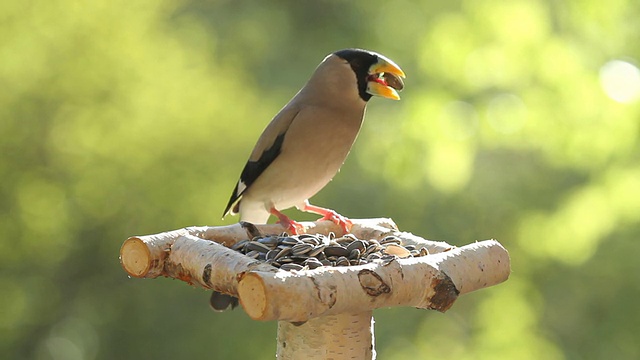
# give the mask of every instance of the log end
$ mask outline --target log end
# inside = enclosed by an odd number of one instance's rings
[[[120,251],[120,262],[125,271],[132,277],[143,278],[148,274],[151,267],[151,254],[147,245],[138,237],[129,237],[123,244]]]
[[[254,320],[267,320],[275,317],[267,315],[267,302],[265,285],[261,277],[256,274],[248,272],[244,274],[240,280],[237,289],[241,305],[247,314]]]

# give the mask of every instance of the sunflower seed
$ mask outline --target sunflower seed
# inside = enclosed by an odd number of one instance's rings
[[[278,237],[274,236],[268,236],[270,237],[265,237],[258,240],[257,241],[261,243],[270,247],[270,248],[274,248],[280,241],[280,239]]]
[[[285,238],[280,240],[280,244],[287,245],[295,245],[299,243],[300,242],[298,239],[291,237],[285,237]]]
[[[346,257],[342,256],[341,256],[337,259],[336,264],[336,266],[348,266],[350,265],[349,261]]]
[[[302,264],[306,266],[310,268],[308,269],[314,269],[323,266],[322,262],[321,262],[315,258],[312,257],[307,259]]]
[[[358,240],[354,236],[350,234],[347,234],[343,236],[343,237],[335,239],[335,240],[339,245],[346,246],[354,241]]]
[[[325,245],[318,245],[310,251],[308,253],[309,256],[316,256],[324,251],[326,247]]]
[[[260,252],[265,253],[272,249],[272,248],[258,241],[251,241],[245,245],[245,248],[250,251],[256,251]]]
[[[314,245],[307,243],[298,243],[291,248],[291,251],[293,255],[300,255],[305,254],[314,249]]]
[[[383,256],[379,254],[381,253],[371,253],[365,258],[369,261],[372,261],[378,259],[379,259]]]
[[[271,250],[266,253],[265,258],[268,260],[275,260],[276,256],[282,251],[278,250],[274,250],[276,249],[272,250]]]
[[[231,247],[232,250],[240,251],[249,241],[250,240],[242,240],[236,243],[232,246]]]
[[[388,73],[381,73],[384,80],[387,84],[390,87],[397,90],[397,91],[401,91],[404,87],[404,83],[400,77],[394,74]]]
[[[361,240],[356,240],[347,245],[347,249],[352,252],[355,248],[356,249],[362,252],[363,251],[366,249],[367,245],[367,243]]]
[[[344,247],[338,245],[334,245],[332,246],[327,246],[324,251],[327,256],[345,256],[349,255],[349,251]]]
[[[401,245],[402,241],[398,237],[392,236],[387,236],[380,241],[380,244],[392,244]]]
[[[411,253],[405,248],[401,246],[393,244],[390,244],[385,247],[384,251],[388,254],[397,256],[401,258],[405,258],[411,256]]]
[[[311,244],[316,246],[320,244],[321,242],[318,238],[318,237],[312,235],[306,234],[302,234],[304,235],[300,235],[298,239],[305,243]]]
[[[248,252],[245,255],[251,258],[256,259],[258,258],[261,253],[257,251],[253,250]]]
[[[280,269],[289,271],[294,270],[303,270],[304,267],[301,265],[293,263],[289,263],[285,264],[282,264],[280,268]]]
[[[274,259],[277,260],[281,258],[290,254],[291,252],[291,248],[287,247],[280,250],[280,252],[276,255]]]
[[[368,255],[379,251],[379,245],[375,244],[372,244],[368,246],[362,254],[363,257],[369,256]]]
[[[290,257],[286,256],[284,257],[278,258],[277,261],[278,262],[281,264],[291,263],[294,262],[294,259]]]

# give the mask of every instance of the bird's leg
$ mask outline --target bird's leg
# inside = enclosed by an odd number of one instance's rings
[[[312,205],[306,200],[302,209],[302,211],[315,213],[324,216],[319,220],[329,220],[341,227],[345,234],[350,232],[352,226],[352,222],[347,218],[337,213],[336,211]]]
[[[304,227],[299,223],[291,219],[287,216],[273,207],[270,209],[270,213],[275,216],[279,219],[278,223],[287,229],[293,235],[304,233],[305,231]]]

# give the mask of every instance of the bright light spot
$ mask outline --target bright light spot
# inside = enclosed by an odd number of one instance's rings
[[[68,317],[53,326],[49,335],[41,345],[39,350],[42,354],[38,358],[69,360],[79,360],[92,359],[96,358],[99,342],[99,338],[93,325],[83,318],[77,317]]]
[[[523,101],[515,95],[511,94],[503,94],[496,96],[490,101],[487,114],[489,123],[492,128],[501,133],[506,134],[514,133],[521,129],[526,121],[527,115],[527,108]]]
[[[425,170],[431,184],[440,191],[446,193],[454,193],[461,190],[469,181],[473,171],[474,157],[475,153],[469,143],[456,141],[441,141],[431,144]]]
[[[51,358],[55,360],[73,360],[77,359],[80,360],[84,358],[82,349],[81,349],[74,343],[70,340],[66,338],[60,337],[51,337],[46,340],[46,347]]]
[[[605,64],[600,70],[599,74],[601,85],[607,96],[616,101],[622,103],[627,103],[632,102],[640,98],[640,70],[632,64],[621,60],[612,60]]]

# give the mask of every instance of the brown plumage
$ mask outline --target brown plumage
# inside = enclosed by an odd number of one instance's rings
[[[303,88],[285,105],[264,130],[252,152],[226,208],[224,214],[239,212],[241,220],[256,223],[265,223],[271,214],[277,216],[282,224],[295,233],[300,226],[279,211],[295,206],[301,210],[317,213],[340,224],[347,232],[350,225],[347,219],[330,210],[309,205],[308,200],[325,186],[336,174],[345,160],[359,132],[363,119],[367,102],[374,95],[399,100],[396,90],[401,90],[403,86],[401,78],[405,76],[400,68],[384,56],[366,50],[349,49],[336,52],[326,57],[319,65]]]

